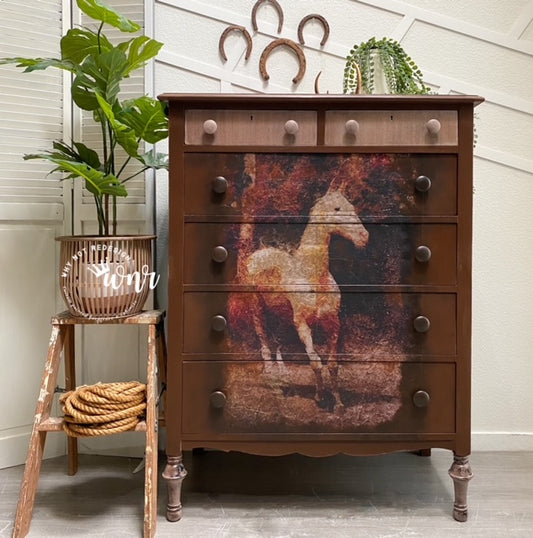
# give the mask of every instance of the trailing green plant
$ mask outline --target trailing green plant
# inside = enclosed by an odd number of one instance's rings
[[[380,60],[384,76],[391,94],[428,94],[431,90],[423,83],[423,75],[416,64],[399,43],[391,38],[383,38],[379,40],[374,37],[353,47],[347,57],[345,66],[343,82],[343,93],[347,94],[360,93],[372,94],[375,90],[374,83],[376,67],[375,63],[376,55]]]
[[[60,41],[61,58],[0,58],[0,64],[15,64],[26,72],[41,70],[51,67],[72,72],[71,98],[80,109],[91,112],[95,121],[100,125],[102,148],[92,149],[81,142],[58,140],[53,142],[52,148],[41,153],[24,155],[24,159],[44,159],[53,163],[56,167],[51,172],[64,172],[63,179],[81,179],[94,198],[98,223],[99,235],[117,234],[117,213],[116,198],[128,196],[126,183],[148,169],[169,168],[167,155],[152,151],[142,152],[143,143],[154,144],[168,137],[168,121],[163,103],[146,95],[133,99],[121,100],[119,95],[121,82],[159,53],[162,43],[143,35],[124,40],[114,46],[102,30],[106,24],[128,34],[140,31],[141,27],[100,0],[76,0],[81,11],[98,23],[94,30],[86,26],[69,29]],[[142,164],[133,175],[125,177],[126,166],[132,159]],[[119,146],[125,151],[125,160],[120,165],[117,158]]]

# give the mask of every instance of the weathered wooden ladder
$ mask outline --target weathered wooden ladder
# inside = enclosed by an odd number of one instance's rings
[[[158,442],[157,430],[159,425],[164,425],[164,416],[158,410],[158,385],[164,389],[166,378],[166,346],[164,332],[164,312],[153,310],[123,318],[104,321],[74,317],[66,311],[51,318],[52,331],[44,373],[37,403],[35,416],[23,478],[21,486],[13,534],[13,538],[24,538],[29,531],[44,450],[47,432],[63,432],[63,418],[50,416],[52,407],[62,352],[64,357],[66,391],[76,389],[75,368],[75,352],[74,331],[75,325],[148,325],[148,351],[146,393],[146,418],[137,425],[134,431],[146,431],[144,506],[144,538],[155,537],[157,512]],[[77,437],[68,436],[68,474],[73,476],[77,472],[78,462]]]

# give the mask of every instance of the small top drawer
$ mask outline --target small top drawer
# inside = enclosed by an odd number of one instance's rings
[[[185,117],[185,141],[186,145],[233,146],[259,145],[268,146],[312,146],[317,144],[317,117],[315,111],[258,110],[194,110],[186,110]]]
[[[413,145],[458,145],[458,128],[457,111],[453,110],[342,110],[326,111],[325,144],[335,146],[398,145],[402,146]]]

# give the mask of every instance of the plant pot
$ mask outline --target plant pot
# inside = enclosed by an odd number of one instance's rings
[[[382,59],[378,50],[376,50],[371,52],[371,55],[374,66],[373,83],[373,89],[372,94],[391,94],[391,89],[387,80],[384,70]]]
[[[138,313],[142,310],[150,291],[157,283],[157,278],[152,269],[152,243],[154,235],[142,236],[63,236],[56,239],[60,242],[60,264],[59,283],[62,296],[71,314],[77,317],[97,319],[113,319],[125,317]]]

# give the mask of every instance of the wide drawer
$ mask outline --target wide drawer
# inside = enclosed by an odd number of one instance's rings
[[[457,214],[457,159],[455,155],[355,154],[237,154],[191,153],[185,155],[184,182],[184,210],[186,216],[287,217],[297,215],[308,216],[321,210],[316,204],[320,203],[322,208],[331,200],[330,213],[338,206],[334,197],[324,198],[328,194],[340,193],[357,216],[429,215],[448,216]]]
[[[456,224],[357,224],[352,221],[334,222],[334,215],[329,223],[313,224],[236,224],[186,223],[185,229],[184,283],[197,284],[314,285],[320,285],[328,275],[340,286],[355,284],[456,285]],[[366,234],[361,241],[361,229]]]
[[[439,146],[458,145],[458,126],[457,111],[450,110],[335,110],[326,112],[325,143],[329,145],[367,146],[372,145],[398,145],[402,146],[419,145]]]
[[[187,110],[185,114],[185,143],[189,145],[236,146],[249,145],[276,146],[312,146],[317,144],[317,114],[313,111],[259,110]]]
[[[182,429],[183,434],[203,434],[205,439],[213,439],[212,435],[254,433],[333,433],[346,434],[364,432],[378,432],[398,434],[436,434],[455,432],[455,365],[426,363],[419,364],[381,363],[340,363],[335,384],[325,371],[323,377],[328,379],[321,392],[317,394],[316,373],[309,364],[266,364],[259,362],[185,362],[183,366]]]
[[[449,293],[395,293],[353,292],[341,293],[332,286],[333,291],[326,292],[300,291],[287,292],[265,291],[261,293],[239,292],[185,292],[184,297],[184,334],[183,351],[188,354],[198,354],[198,359],[206,358],[206,354],[230,353],[257,358],[258,354],[270,359],[305,360],[314,353],[323,359],[332,354],[346,355],[342,360],[357,360],[396,356],[400,359],[408,355],[429,355],[450,356],[456,354],[456,295]]]

